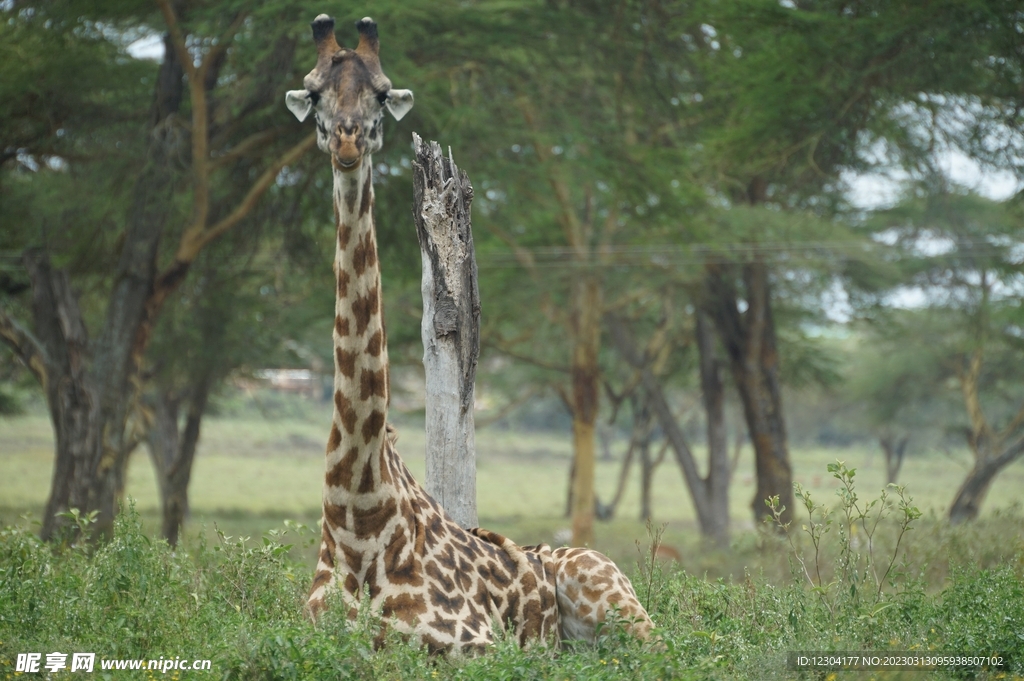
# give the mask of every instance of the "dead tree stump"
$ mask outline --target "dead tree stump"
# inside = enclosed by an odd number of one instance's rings
[[[474,384],[479,351],[479,327],[480,305],[470,215],[473,190],[466,174],[455,166],[450,153],[445,159],[437,142],[424,143],[414,132],[414,216],[422,257],[422,280],[423,314],[421,326],[426,380],[426,465],[425,488],[463,528],[477,527],[474,419]]]

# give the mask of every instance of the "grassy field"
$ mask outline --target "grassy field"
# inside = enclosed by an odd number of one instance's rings
[[[330,414],[322,404],[301,402],[302,413],[267,419],[257,414],[206,419],[190,489],[192,515],[187,532],[195,534],[204,523],[210,531],[215,523],[231,535],[257,536],[289,519],[311,524],[318,520],[323,470],[323,450]],[[478,505],[481,524],[512,536],[521,543],[552,542],[555,532],[569,526],[563,514],[571,450],[568,436],[513,432],[491,428],[478,432]],[[0,420],[0,520],[10,523],[26,512],[39,519],[49,488],[53,462],[51,425],[44,414],[31,414]],[[839,483],[824,470],[827,464],[839,458],[858,469],[859,488],[873,494],[883,487],[884,464],[879,453],[869,449],[793,449],[794,479],[827,503]],[[687,566],[696,570],[714,568],[691,555],[697,539],[693,508],[678,468],[669,456],[656,473],[653,489],[654,522],[668,524],[664,541],[687,555]],[[916,505],[926,513],[941,517],[967,470],[968,460],[935,455],[908,459],[901,478]],[[596,547],[620,561],[636,558],[635,540],[646,542],[646,527],[639,520],[639,469],[634,464],[625,496],[613,522],[598,523]],[[127,489],[146,525],[155,528],[159,508],[156,487],[146,452],[141,447],[130,462]],[[731,490],[731,522],[738,542],[752,527],[750,504],[754,489],[752,452],[745,448]],[[1020,503],[1020,490],[1024,489],[1024,463],[1008,467],[995,483],[983,509],[986,516]],[[399,450],[414,475],[422,481],[424,467],[422,426],[412,422],[399,424]],[[599,496],[607,501],[613,495],[620,468],[620,461],[598,461],[597,486]],[[622,452],[625,443],[616,443],[615,451]]]
[[[648,530],[639,522],[636,471],[616,521],[597,524],[597,547],[615,558],[629,575],[658,626],[659,644],[643,645],[609,628],[596,646],[553,652],[540,648],[522,652],[507,640],[482,659],[433,658],[394,639],[383,651],[372,652],[377,622],[368,615],[351,628],[337,620],[337,607],[315,628],[302,616],[302,605],[311,575],[313,531],[293,526],[281,535],[286,519],[314,526],[318,517],[326,411],[312,404],[308,409],[260,417],[239,413],[207,420],[191,487],[193,511],[183,552],[150,539],[158,523],[155,488],[147,458],[141,451],[131,463],[128,488],[136,507],[119,520],[115,539],[92,553],[81,547],[57,549],[38,543],[25,512],[40,516],[52,469],[52,437],[48,420],[38,414],[0,420],[0,522],[15,525],[0,532],[0,678],[14,680],[16,655],[27,652],[94,651],[106,659],[185,656],[212,660],[214,677],[226,679],[651,679],[1024,678],[1024,519],[1017,500],[1024,485],[1024,465],[1008,468],[993,489],[980,522],[951,529],[941,518],[967,464],[942,456],[909,459],[902,478],[923,515],[902,535],[896,506],[871,539],[846,525],[827,464],[838,458],[857,468],[857,492],[865,503],[881,489],[882,459],[866,450],[794,450],[795,479],[835,511],[818,553],[794,524],[792,546],[783,535],[752,531],[749,506],[753,483],[748,450],[732,486],[733,545],[728,552],[711,551],[699,541],[680,473],[668,460],[659,470],[654,491],[656,525],[665,524],[664,541],[682,552],[682,565],[663,564],[640,555],[649,545]],[[569,458],[568,438],[493,430],[477,434],[480,523],[525,543],[548,541],[568,523],[562,515]],[[787,651],[903,651],[953,654],[1002,652],[1019,661],[999,671],[877,672],[800,672],[786,666]],[[414,474],[423,475],[422,430],[412,419],[399,426],[399,448]],[[97,678],[210,678],[209,674],[98,671]],[[597,464],[600,496],[610,498],[620,468],[613,461]],[[812,524],[827,520],[818,510]]]

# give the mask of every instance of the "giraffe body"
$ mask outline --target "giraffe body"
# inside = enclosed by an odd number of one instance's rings
[[[559,609],[560,633],[563,640],[579,640],[595,642],[599,626],[607,620],[608,613],[615,609],[628,631],[639,638],[648,640],[654,625],[648,614],[640,602],[629,580],[611,559],[592,549],[582,548],[562,547],[552,551],[555,564],[557,601]]]
[[[373,210],[372,153],[382,148],[384,109],[400,120],[412,106],[412,92],[394,89],[380,68],[377,26],[368,17],[355,24],[361,37],[355,50],[341,47],[335,39],[333,20],[322,14],[311,23],[318,54],[316,67],[304,78],[304,89],[286,93],[286,104],[300,121],[314,114],[319,148],[330,155],[334,181],[333,203],[336,226],[334,355],[335,371],[333,421],[327,445],[321,547],[307,607],[314,618],[323,609],[328,592],[339,591],[351,618],[356,616],[365,591],[372,609],[381,613],[387,623],[435,652],[483,652],[493,641],[493,626],[512,630],[521,646],[536,641],[558,643],[560,618],[562,636],[592,640],[610,605],[615,605],[625,617],[636,616],[635,634],[645,636],[651,625],[624,575],[605,556],[586,549],[551,550],[547,545],[520,547],[503,536],[481,529],[465,531],[415,481],[398,455],[394,431],[386,424],[389,399],[389,371]]]
[[[305,89],[286,94],[286,106],[301,120],[314,113],[319,148],[330,155],[334,179],[334,211],[337,231],[335,264],[336,290],[334,337],[335,373],[333,422],[327,446],[321,547],[317,567],[307,605],[313,617],[324,607],[327,593],[337,589],[353,618],[366,591],[371,605],[392,626],[435,651],[482,651],[493,642],[492,626],[513,629],[522,646],[535,639],[557,643],[557,604],[550,548],[518,553],[511,543],[488,541],[461,529],[412,477],[397,453],[393,432],[386,423],[389,395],[387,348],[381,305],[380,272],[373,215],[372,154],[382,146],[382,121],[385,108],[400,119],[412,105],[412,92],[394,89],[379,67],[377,25],[368,18],[357,23],[361,41],[355,50],[343,48],[335,40],[333,19],[321,14],[312,24],[318,55],[316,67],[304,79]]]
[[[639,600],[628,578],[610,558],[590,548],[560,547],[553,551],[546,545],[520,547],[498,534],[476,527],[471,532],[500,546],[515,560],[522,560],[521,556],[537,552],[541,560],[546,561],[549,555],[553,565],[561,640],[595,643],[600,625],[607,621],[609,612],[614,610],[627,630],[638,638],[646,640],[650,637],[654,624]]]

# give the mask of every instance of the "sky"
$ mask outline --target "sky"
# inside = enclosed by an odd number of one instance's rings
[[[1006,200],[1022,189],[1022,184],[1012,172],[985,168],[958,151],[952,150],[938,155],[938,161],[945,168],[947,177],[957,184],[975,191],[981,195],[994,200]],[[852,204],[858,208],[868,210],[890,206],[897,200],[902,180],[906,179],[907,175],[871,173],[857,175],[847,174],[844,178],[851,188],[847,195]]]

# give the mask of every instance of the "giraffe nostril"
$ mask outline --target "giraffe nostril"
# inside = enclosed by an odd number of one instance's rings
[[[359,123],[355,123],[348,125],[342,123],[338,125],[338,134],[342,136],[355,136],[359,134],[360,128]]]

